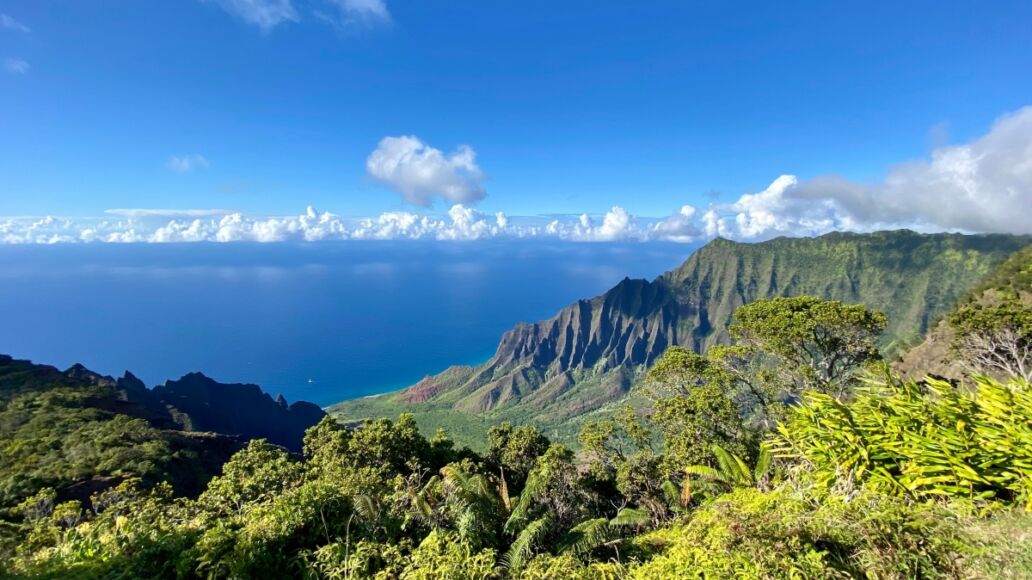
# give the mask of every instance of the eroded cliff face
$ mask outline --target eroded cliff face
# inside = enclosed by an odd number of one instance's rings
[[[576,417],[624,397],[646,367],[672,345],[683,345],[700,352],[728,340],[728,326],[737,307],[758,299],[806,294],[863,305],[885,312],[890,320],[882,347],[890,354],[928,331],[928,327],[1005,258],[1030,242],[1029,237],[1001,235],[919,234],[907,230],[866,234],[831,234],[817,238],[781,238],[751,245],[718,239],[695,252],[681,266],[651,281],[625,279],[601,296],[571,304],[546,321],[518,325],[504,334],[493,358],[478,367],[454,367],[376,403],[393,414],[432,407],[505,420],[532,420],[547,426]],[[350,419],[347,401],[333,408],[338,415]]]

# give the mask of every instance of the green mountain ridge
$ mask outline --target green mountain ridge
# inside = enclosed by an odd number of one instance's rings
[[[922,342],[906,352],[894,365],[895,370],[907,378],[918,379],[930,375],[951,380],[962,380],[967,372],[952,347],[957,334],[947,320],[940,320],[928,333]],[[1014,253],[988,275],[960,301],[954,311],[966,305],[977,305],[983,307],[999,305],[1009,297],[1013,297],[1032,308],[1032,245]]]
[[[900,352],[923,336],[933,324],[1008,256],[1032,241],[1028,236],[996,235],[923,234],[902,230],[864,234],[834,233],[815,238],[780,238],[753,244],[716,239],[691,255],[681,266],[650,281],[625,279],[601,296],[573,303],[548,320],[518,325],[503,335],[495,355],[481,366],[456,366],[395,393],[338,403],[328,411],[346,422],[412,411],[423,430],[446,427],[460,443],[471,443],[481,438],[488,425],[504,421],[535,424],[558,440],[571,441],[583,420],[624,400],[645,367],[671,345],[683,345],[700,352],[727,339],[727,326],[736,307],[758,299],[808,294],[867,306],[884,312],[890,318],[882,346],[887,355]]]
[[[301,450],[303,433],[326,415],[317,405],[301,401],[289,405],[282,398],[275,400],[255,385],[221,384],[197,372],[149,389],[129,372],[117,379],[96,373],[78,364],[65,371],[0,354],[0,467],[0,510],[46,486],[55,488],[59,499],[87,500],[94,493],[114,486],[131,477],[140,477],[149,482],[170,481],[178,493],[189,496],[200,492],[227,459],[245,446],[248,440],[262,438],[296,452]]]

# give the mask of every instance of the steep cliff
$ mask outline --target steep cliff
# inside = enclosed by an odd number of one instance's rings
[[[727,339],[727,327],[736,308],[755,299],[806,294],[866,305],[887,314],[890,321],[882,347],[891,354],[916,341],[948,309],[1009,255],[1030,242],[1028,237],[1002,235],[918,234],[907,230],[866,234],[835,233],[816,238],[780,238],[753,245],[718,239],[695,252],[679,267],[651,281],[625,279],[603,295],[567,306],[551,319],[531,324],[520,324],[504,334],[493,358],[478,367],[454,367],[400,392],[338,404],[330,412],[345,420],[413,411],[423,427],[447,426],[460,430],[478,430],[488,423],[505,420],[535,422],[558,436],[568,435],[586,415],[624,397],[642,371],[671,344],[684,345],[700,351]]]

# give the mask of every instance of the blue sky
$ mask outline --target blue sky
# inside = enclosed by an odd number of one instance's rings
[[[976,223],[904,209],[886,216],[850,205],[849,193],[816,196],[809,180],[831,175],[869,189],[868,207],[886,196],[885,177],[902,161],[924,161],[935,147],[962,146],[991,137],[1002,115],[1022,116],[1008,159],[1028,146],[1023,107],[1032,103],[1032,2],[539,2],[324,0],[92,1],[0,0],[0,177],[0,216],[101,216],[111,208],[216,208],[263,216],[302,214],[307,206],[351,218],[398,211],[443,216],[456,201],[485,215],[590,214],[597,229],[615,205],[639,219],[675,217],[688,204],[697,221],[707,207],[722,204],[724,217],[744,194],[763,192],[782,174],[798,176],[798,198],[839,204],[830,228],[913,222],[934,229],[993,229],[993,214]],[[457,147],[468,146],[473,169],[414,185],[405,176],[377,174],[366,163],[384,138],[406,136],[440,151],[448,173]],[[443,196],[434,192],[451,178],[480,192]],[[1030,196],[1023,172],[1005,190]]]

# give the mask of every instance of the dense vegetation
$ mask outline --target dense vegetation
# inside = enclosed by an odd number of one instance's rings
[[[44,487],[56,489],[63,499],[88,499],[90,494],[130,477],[142,478],[145,483],[171,482],[179,493],[195,494],[202,490],[211,476],[241,446],[237,440],[208,433],[189,433],[158,428],[152,411],[146,407],[127,401],[124,392],[78,368],[63,374],[54,368],[0,356],[0,508],[10,507]]]
[[[536,425],[557,442],[575,446],[578,432],[587,421],[608,417],[626,403],[640,408],[647,403],[634,395],[633,386],[642,381],[645,370],[671,346],[681,346],[701,353],[729,341],[731,316],[740,306],[763,299],[805,295],[863,305],[886,314],[885,330],[878,336],[877,347],[889,357],[918,341],[932,325],[1012,253],[1030,243],[1029,237],[1000,235],[918,234],[906,230],[865,234],[831,234],[817,238],[783,238],[752,244],[717,239],[695,252],[684,264],[652,281],[624,280],[601,296],[571,304],[550,320],[520,325],[503,335],[494,358],[477,367],[454,367],[397,393],[342,402],[328,410],[344,421],[412,412],[426,433],[443,426],[460,443],[483,451],[487,428],[505,421]],[[1006,272],[998,273],[999,280],[1011,279]]]
[[[53,489],[56,501],[76,500],[88,502],[91,496],[134,477],[148,487],[164,481],[177,495],[198,495],[224,463],[251,438],[262,437],[290,449],[300,451],[305,430],[326,415],[319,407],[308,403],[276,401],[253,385],[220,384],[196,373],[150,390],[129,373],[117,380],[76,365],[65,371],[0,354],[0,510],[8,509],[45,487]]]
[[[300,456],[258,439],[236,454],[197,497],[185,497],[153,479],[129,479],[84,501],[61,501],[50,488],[42,488],[5,512],[2,572],[15,577],[141,577],[472,578],[871,577],[891,578],[1026,577],[1032,573],[1032,524],[1025,512],[1032,498],[1032,386],[1020,377],[973,376],[965,383],[901,381],[888,373],[877,348],[886,317],[867,308],[804,296],[755,302],[739,309],[730,328],[731,343],[701,355],[682,347],[669,348],[636,387],[650,404],[586,422],[579,435],[579,451],[554,442],[532,426],[493,426],[480,453],[458,448],[444,432],[424,438],[411,415],[371,421],[351,429],[327,417],[307,431]]]

